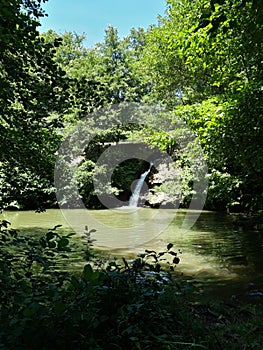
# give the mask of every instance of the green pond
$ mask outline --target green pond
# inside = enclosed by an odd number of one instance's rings
[[[78,235],[73,239],[80,239],[86,225],[91,229],[98,230],[90,235],[94,242],[94,248],[99,251],[114,256],[124,256],[128,259],[143,252],[147,249],[162,251],[169,242],[174,244],[174,251],[179,250],[180,263],[176,266],[176,271],[206,290],[218,295],[259,297],[262,299],[263,291],[263,236],[262,232],[242,230],[234,226],[231,217],[220,213],[204,211],[197,211],[166,209],[159,210],[142,208],[124,208],[112,210],[62,210],[57,209],[49,210],[43,213],[36,213],[32,211],[6,211],[1,214],[0,218],[10,221],[13,227],[37,235],[56,225],[62,225],[65,231],[75,231]]]

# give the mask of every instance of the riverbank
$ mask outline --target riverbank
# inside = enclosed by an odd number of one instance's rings
[[[243,229],[247,229],[252,230],[259,231],[263,232],[263,214],[261,213],[248,214],[242,213],[231,213],[231,217],[233,221],[234,224],[238,227]]]

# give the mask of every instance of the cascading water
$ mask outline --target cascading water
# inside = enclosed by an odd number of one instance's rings
[[[148,170],[142,174],[140,178],[137,182],[133,192],[129,200],[129,207],[137,207],[140,196],[140,193],[144,182],[147,176],[151,170],[152,166],[152,164],[150,164],[150,166]]]

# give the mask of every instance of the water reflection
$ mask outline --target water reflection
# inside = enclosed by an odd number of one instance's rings
[[[241,282],[252,283],[256,280],[263,281],[263,235],[259,232],[239,231],[232,225],[231,218],[220,213],[206,212],[200,212],[181,210],[176,211],[170,210],[154,210],[141,208],[137,210],[110,210],[92,211],[92,216],[87,217],[85,211],[69,210],[67,214],[79,233],[83,232],[85,225],[98,230],[94,235],[96,248],[114,255],[123,255],[128,257],[142,252],[146,249],[152,249],[160,251],[170,242],[174,244],[175,249],[179,249],[183,252],[180,256],[181,262],[176,269],[182,273],[193,276],[197,279],[201,278]],[[36,233],[59,224],[66,229],[70,229],[68,223],[60,210],[48,210],[44,213],[36,213],[31,211],[11,212],[4,212],[1,217],[11,222],[13,227],[27,229],[35,228]],[[186,232],[182,227],[186,214],[198,218],[192,229]],[[172,222],[160,234],[159,230],[167,220]]]

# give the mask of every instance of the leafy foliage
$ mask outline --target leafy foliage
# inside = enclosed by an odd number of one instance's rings
[[[206,152],[212,185],[207,204],[208,208],[224,209],[238,204],[238,210],[254,211],[262,209],[262,190],[261,186],[262,180],[262,154],[260,150],[262,146],[262,84],[262,19],[258,16],[263,5],[258,1],[209,1],[197,0],[192,2],[171,0],[167,2],[167,15],[162,20],[160,26],[152,29],[149,33],[143,61],[155,83],[152,98],[158,98],[179,117],[186,121],[197,134]]]
[[[0,25],[1,41],[0,64],[1,68],[0,79],[0,109],[1,113],[0,132],[0,137],[2,148],[0,159],[0,170],[6,181],[1,191],[8,192],[8,188],[13,186],[15,170],[9,173],[9,169],[18,168],[25,180],[27,176],[36,180],[39,176],[52,187],[52,165],[54,161],[54,155],[60,139],[53,130],[59,125],[59,118],[49,117],[54,112],[60,113],[63,109],[63,72],[56,65],[53,60],[52,45],[44,44],[37,31],[38,21],[43,14],[41,8],[40,1],[24,1],[16,0],[10,1],[0,0],[1,14]],[[32,181],[28,181],[27,187],[32,187],[39,193],[41,184],[34,186]],[[9,202],[19,199],[15,196],[9,198]],[[21,183],[19,177],[16,182]],[[16,192],[21,187],[18,185]],[[23,195],[20,191],[19,196]]]
[[[260,314],[255,307],[249,308],[237,307],[233,305],[210,305],[194,302],[193,294],[189,293],[191,287],[178,279],[173,271],[180,259],[170,243],[163,252],[148,251],[131,261],[117,259],[107,260],[92,255],[91,243],[91,235],[94,231],[86,228],[84,233],[86,246],[90,253],[86,255],[88,262],[81,271],[68,272],[74,250],[71,241],[71,234],[63,235],[58,232],[58,225],[41,237],[32,238],[10,228],[8,221],[2,221],[0,227],[0,319],[1,323],[0,338],[0,348],[39,349],[71,349],[75,347],[82,349],[149,349],[157,346],[160,349],[190,349],[194,348],[207,349],[221,347],[227,349],[236,349],[253,344],[253,349],[260,349],[262,337],[260,331]],[[170,270],[165,269],[165,263]]]
[[[0,21],[1,44],[0,61],[0,108],[1,112],[0,137],[3,148],[0,158],[1,207],[24,208],[49,207],[55,205],[53,182],[53,172],[56,153],[62,140],[80,119],[103,107],[126,102],[148,102],[165,107],[173,113],[173,123],[179,119],[185,121],[198,138],[205,152],[211,184],[206,205],[208,209],[255,211],[262,210],[262,38],[262,3],[258,0],[186,1],[168,0],[166,16],[159,18],[159,26],[153,26],[146,32],[141,28],[132,30],[126,38],[121,39],[116,28],[109,26],[105,31],[104,41],[91,48],[85,48],[85,36],[67,32],[60,35],[52,31],[38,35],[39,18],[45,15],[41,7],[41,1],[1,0],[2,15]],[[78,178],[81,194],[87,203],[94,207],[100,206],[93,192],[92,178],[94,174],[96,161],[108,142],[114,142],[138,136],[138,130],[122,130],[114,128],[104,135],[104,128],[85,151],[84,159],[78,170]],[[177,135],[168,135],[162,130],[160,121],[153,125],[153,130],[140,128],[146,134],[145,141],[174,157],[175,166],[182,171],[182,205],[187,205],[194,192],[192,184],[196,179],[189,166],[192,156],[188,154],[178,156]],[[122,164],[114,173],[114,192],[127,194],[132,175],[124,182],[122,174],[127,171],[137,177],[142,168],[133,172],[134,165],[132,160],[129,164]],[[170,182],[168,188],[164,183],[162,192],[177,191]]]

